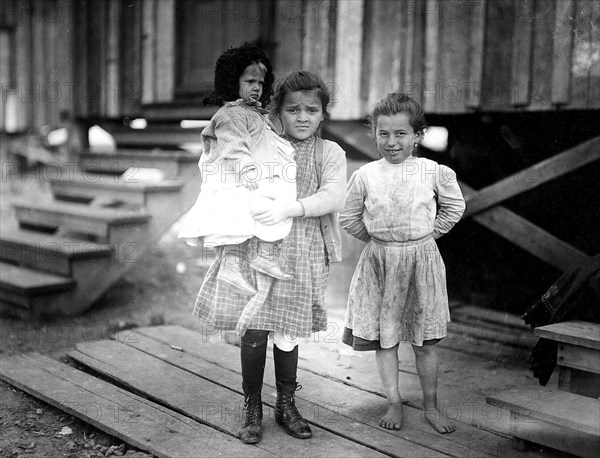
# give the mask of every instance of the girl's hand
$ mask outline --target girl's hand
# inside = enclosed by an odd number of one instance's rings
[[[291,212],[291,208],[289,202],[278,199],[274,199],[270,207],[266,209],[252,212],[251,215],[256,221],[264,225],[272,225],[277,224],[293,216]]]

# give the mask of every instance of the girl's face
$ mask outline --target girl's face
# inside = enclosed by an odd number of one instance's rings
[[[408,158],[411,154],[415,146],[421,138],[420,132],[415,133],[410,123],[407,113],[397,113],[390,116],[383,115],[377,116],[375,134],[377,148],[385,160],[393,164],[399,164]]]
[[[261,64],[253,64],[247,67],[239,79],[239,97],[245,100],[250,100],[255,102],[259,101],[262,95],[266,71],[265,67]]]
[[[285,133],[298,140],[305,140],[315,133],[324,117],[320,98],[316,89],[308,91],[298,91],[285,94],[281,108],[281,119]]]

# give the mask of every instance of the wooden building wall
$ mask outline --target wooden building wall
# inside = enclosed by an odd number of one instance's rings
[[[222,0],[5,0],[0,3],[0,76],[2,83],[1,130],[15,131],[57,123],[62,110],[83,117],[123,117],[143,114],[145,105],[194,102],[209,85],[215,56],[228,46],[246,40],[258,43],[270,52],[279,75],[302,67],[319,73],[333,90],[333,119],[359,119],[367,113],[370,106],[390,91],[403,90],[422,102],[429,113],[466,113],[474,111],[527,111],[600,108],[600,2],[590,0]]]

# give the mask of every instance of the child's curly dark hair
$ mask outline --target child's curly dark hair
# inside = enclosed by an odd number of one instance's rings
[[[247,67],[253,64],[261,63],[265,66],[266,70],[265,78],[262,95],[259,101],[263,107],[268,103],[273,92],[272,86],[274,79],[273,68],[269,57],[260,49],[245,42],[242,46],[228,49],[217,59],[215,67],[214,86],[214,91],[205,96],[202,101],[204,105],[208,104],[222,106],[225,102],[237,100],[239,98],[239,79]]]

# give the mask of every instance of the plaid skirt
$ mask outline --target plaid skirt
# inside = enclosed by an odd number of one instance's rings
[[[217,254],[203,281],[194,306],[193,315],[211,330],[222,331],[234,330],[243,335],[247,329],[254,329],[274,331],[296,338],[309,337],[312,332],[325,330],[327,325],[327,317],[324,305],[325,290],[328,282],[329,266],[324,239],[320,227],[320,219],[316,217],[294,218],[290,232],[279,245],[278,254],[294,278],[289,280],[279,280],[251,269],[245,261],[243,265],[243,273],[247,280],[257,289],[258,293],[251,297],[239,295],[216,279],[222,259],[222,249],[217,249]],[[290,141],[296,150],[298,199],[313,194],[319,189],[315,170],[314,137],[303,141]],[[255,243],[255,238],[240,247],[242,253],[252,252],[251,243]]]

